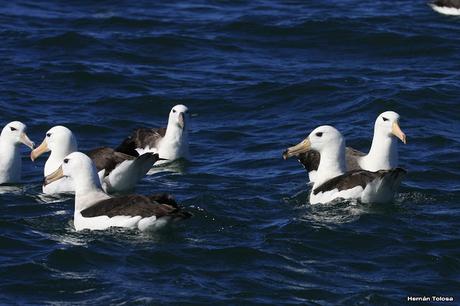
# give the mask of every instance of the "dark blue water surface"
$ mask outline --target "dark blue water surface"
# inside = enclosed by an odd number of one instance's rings
[[[4,187],[0,196],[0,303],[35,304],[69,302],[93,304],[254,304],[404,304],[407,296],[442,295],[460,298],[460,19],[437,14],[423,1],[178,1],[40,1],[4,1],[0,7],[0,89],[1,125],[17,119],[29,125],[29,136],[38,144],[51,126],[63,123],[76,133],[81,151],[104,145],[115,147],[133,128],[165,126],[169,110],[174,104],[184,103],[192,109],[191,140],[192,162],[178,162],[143,179],[136,193],[172,192],[195,216],[173,228],[153,235],[118,229],[90,232],[75,232],[72,225],[73,197],[46,198],[40,193],[44,158],[33,164],[23,150],[23,185]],[[401,165],[409,171],[393,205],[309,205],[305,172],[295,160],[282,161],[281,152],[289,145],[297,142],[316,126],[330,123],[342,131],[350,145],[362,150],[369,149],[375,116],[388,109],[401,114],[401,125],[408,137],[408,144],[399,146]]]

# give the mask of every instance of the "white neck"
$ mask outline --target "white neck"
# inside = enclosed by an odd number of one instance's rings
[[[375,128],[372,144],[368,154],[359,161],[361,168],[370,171],[387,170],[398,166],[398,157],[397,142],[398,140],[394,137],[384,132],[376,130]]]
[[[177,123],[173,122],[170,121],[172,120],[168,120],[168,123],[166,131],[165,136],[164,138],[173,139],[181,139],[188,136],[188,131],[187,133],[188,128],[186,125],[183,129],[178,126]]]
[[[183,157],[187,158],[189,154],[188,143],[188,133],[187,126],[184,127],[184,129],[180,128],[176,123],[168,122],[166,133],[164,137],[161,141],[160,147],[158,152],[161,158],[171,159],[171,160]]]
[[[9,140],[4,138],[5,137],[0,137],[0,183],[9,182],[19,182],[21,179],[21,171],[22,163],[19,146],[13,143]]]
[[[316,177],[314,184],[313,189],[321,185],[325,182],[333,178],[342,174],[346,172],[345,151],[345,143],[343,140],[338,143],[329,145],[320,152],[320,161],[317,172]]]
[[[78,151],[78,149],[76,145],[72,146],[63,146],[52,150],[45,164],[44,171],[44,176],[46,176],[50,174],[56,170],[62,163],[65,157],[71,153]]]
[[[102,190],[100,181],[95,169],[93,169],[82,169],[77,173],[73,177],[75,189],[75,212],[79,212],[87,208],[100,201],[111,197]]]

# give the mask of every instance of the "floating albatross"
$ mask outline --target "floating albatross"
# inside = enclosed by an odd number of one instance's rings
[[[17,183],[21,181],[22,163],[19,146],[21,143],[33,150],[34,144],[28,137],[26,133],[27,128],[26,125],[18,121],[14,121],[7,124],[2,130],[0,137],[0,184],[9,183]]]
[[[107,192],[123,192],[132,190],[140,179],[145,176],[148,171],[159,158],[158,155],[150,153],[135,157],[118,152],[106,147],[102,147],[93,150],[88,153],[96,165],[103,189]],[[45,152],[52,151],[45,164],[44,173],[44,177],[55,171],[62,163],[63,159],[69,154],[78,150],[77,141],[71,130],[63,126],[55,126],[48,131],[41,145],[31,152],[31,156],[32,162]],[[47,194],[74,192],[74,185],[70,178],[65,178],[56,183],[44,185],[43,192]]]
[[[406,136],[401,129],[399,125],[400,116],[396,112],[390,111],[386,111],[378,116],[375,122],[374,129],[374,134],[371,147],[367,155],[364,153],[350,147],[346,147],[346,170],[353,170],[361,169],[370,171],[387,170],[394,168],[398,166],[398,158],[397,141],[396,136],[406,145]],[[294,156],[298,157],[299,162],[304,166],[308,173],[310,182],[314,183],[320,160],[320,156],[319,152],[309,149],[305,142],[305,140],[294,146],[287,149],[283,154],[284,159]]]
[[[58,181],[63,178],[67,177],[71,178],[75,189],[75,200],[74,223],[75,229],[78,231],[86,229],[93,230],[102,230],[112,227],[124,227],[136,229],[143,231],[155,229],[164,225],[170,221],[174,221],[189,218],[191,214],[181,209],[173,198],[166,194],[161,194],[148,196],[138,195],[128,195],[116,197],[110,196],[103,191],[100,182],[95,166],[91,159],[86,155],[80,152],[74,152],[64,158],[62,164],[56,171],[45,177],[45,185]]]
[[[167,128],[138,128],[115,149],[117,152],[121,152],[129,155],[136,156],[148,152],[158,153],[161,158],[171,161],[181,158],[189,159],[188,129],[190,117],[188,108],[184,105],[176,105],[170,110]]]
[[[432,2],[431,1],[430,5],[432,9],[439,13],[447,15],[452,15],[456,16],[460,15],[460,0],[436,0]]]
[[[345,150],[345,141],[340,132],[331,126],[320,126],[312,131],[304,141],[304,147],[320,152],[320,159],[315,181],[314,182],[310,196],[310,203],[313,204],[330,202],[336,199],[351,199],[358,200],[365,203],[383,203],[392,201],[397,188],[406,171],[400,168],[396,168],[388,170],[369,171],[365,170],[356,170],[346,171]]]

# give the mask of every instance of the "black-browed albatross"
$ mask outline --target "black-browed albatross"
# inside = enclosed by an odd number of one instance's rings
[[[366,154],[350,147],[346,147],[346,170],[357,170],[361,169],[370,171],[387,170],[394,168],[398,166],[398,159],[397,138],[406,144],[406,136],[399,126],[400,115],[395,112],[391,111],[386,111],[379,115],[376,120],[374,126],[374,134],[370,150],[368,154]],[[283,154],[284,159],[295,156],[308,172],[310,182],[314,183],[320,159],[320,155],[317,151],[309,149],[305,144],[305,140],[298,144],[287,149]]]
[[[176,202],[171,196],[163,194],[147,196],[141,195],[129,195],[113,197],[107,194],[102,190],[95,166],[91,159],[86,155],[80,152],[73,152],[64,158],[62,164],[56,171],[45,177],[45,185],[50,184],[65,177],[71,178],[75,189],[75,199],[74,222],[75,229],[78,231],[86,229],[93,230],[103,230],[112,227],[123,227],[142,230],[141,231],[153,230],[163,226],[171,221],[175,221],[188,218],[192,215],[178,206]]]
[[[358,170],[346,171],[345,150],[345,141],[340,132],[331,126],[320,126],[312,131],[304,141],[304,145],[310,149],[315,150],[320,153],[320,160],[315,180],[310,195],[310,204],[327,203],[337,199],[344,199],[357,200],[364,203],[384,203],[392,201],[402,178],[407,171],[400,168],[376,171]]]
[[[132,190],[140,179],[143,178],[155,162],[159,160],[159,156],[150,153],[135,157],[121,153],[107,147],[101,147],[90,151],[88,154],[95,164],[104,190],[109,193],[120,192],[124,192]],[[32,162],[45,152],[51,151],[50,155],[45,164],[44,171],[44,177],[53,172],[61,165],[63,160],[68,154],[78,151],[77,141],[71,130],[63,126],[56,126],[47,131],[46,135],[41,145],[31,152],[31,156]],[[43,193],[50,194],[72,192],[74,191],[73,183],[67,178],[55,183],[43,186]]]
[[[170,110],[167,128],[141,128],[137,129],[116,148],[116,151],[135,156],[148,152],[157,153],[162,158],[170,162],[180,158],[189,159],[189,153],[188,132],[190,117],[188,108],[184,105],[176,105]]]

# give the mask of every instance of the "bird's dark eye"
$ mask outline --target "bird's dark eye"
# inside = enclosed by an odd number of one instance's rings
[[[17,129],[13,127],[10,127],[11,131],[16,131]]]
[[[47,133],[46,136],[49,137],[51,136],[51,133]]]
[[[62,161],[66,164],[69,162],[69,159],[67,158]]]
[[[385,117],[382,117],[383,121],[388,121],[389,119]]]
[[[176,113],[176,111],[177,110],[173,109],[173,113]]]
[[[318,137],[322,137],[323,133],[324,132],[317,132],[316,135]]]

